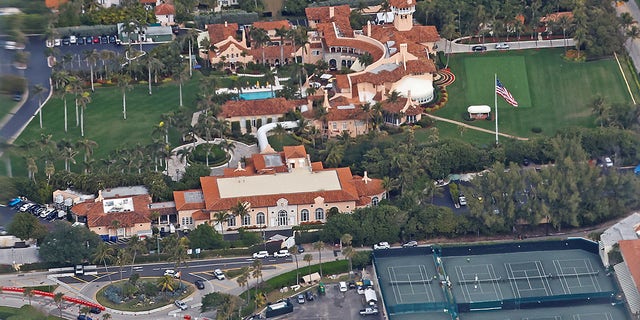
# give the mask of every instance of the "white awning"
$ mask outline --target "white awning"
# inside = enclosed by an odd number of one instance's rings
[[[472,114],[485,113],[490,113],[491,111],[491,107],[487,105],[472,105],[468,107],[467,111]]]
[[[308,284],[314,282],[320,281],[321,278],[318,272],[309,275],[303,276],[302,279],[304,282]]]
[[[323,74],[319,77],[324,80],[328,80],[332,78],[334,76],[330,74]]]

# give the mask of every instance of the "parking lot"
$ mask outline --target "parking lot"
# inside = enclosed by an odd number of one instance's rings
[[[382,319],[381,313],[374,315],[360,316],[359,311],[364,308],[364,296],[358,294],[355,289],[351,289],[343,293],[339,291],[338,284],[326,284],[326,295],[317,295],[317,286],[311,289],[315,296],[314,301],[307,301],[303,304],[298,304],[297,300],[295,296],[290,299],[294,305],[294,312],[274,318],[273,319],[371,319]],[[381,305],[378,305],[379,309],[381,309]]]

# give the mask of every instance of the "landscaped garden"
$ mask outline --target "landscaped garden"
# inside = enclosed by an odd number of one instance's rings
[[[0,306],[0,319],[9,319],[32,320],[53,320],[64,319],[59,317],[48,315],[48,316],[41,311],[30,305],[25,305],[20,308],[15,308],[4,306]]]
[[[174,279],[170,276],[166,276],[158,278],[141,278],[137,275],[133,275],[127,280],[115,282],[106,286],[99,290],[96,296],[97,301],[102,305],[112,309],[124,311],[132,311],[136,312],[141,311],[153,310],[172,303],[176,300],[179,300],[187,297],[194,292],[193,286],[183,281]]]

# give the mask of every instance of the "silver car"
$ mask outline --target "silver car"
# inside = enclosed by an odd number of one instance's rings
[[[188,307],[186,303],[180,300],[176,300],[174,304],[180,309],[183,310],[183,311],[188,309]]]

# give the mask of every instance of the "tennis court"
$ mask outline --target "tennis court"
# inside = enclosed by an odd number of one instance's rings
[[[455,314],[462,319],[484,320],[493,319],[516,320],[600,320],[629,319],[616,297],[618,291],[614,277],[605,271],[597,254],[597,245],[575,241],[558,241],[540,243],[504,244],[481,246],[433,248],[391,249],[375,253],[375,268],[386,309],[392,320],[417,319],[416,316],[436,313]]]

